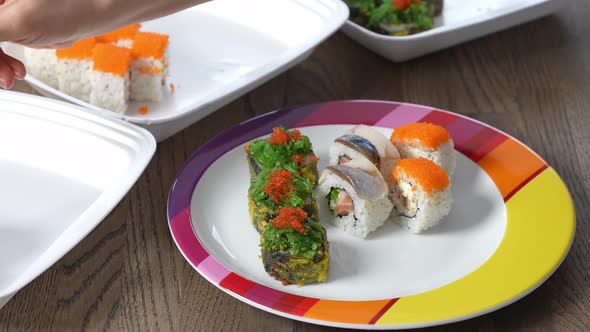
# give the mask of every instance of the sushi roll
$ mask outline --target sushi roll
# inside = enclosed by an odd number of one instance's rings
[[[368,161],[363,159],[357,159],[342,165],[329,166],[324,169],[319,180],[319,192],[328,199],[328,204],[332,214],[331,222],[348,233],[360,238],[364,238],[371,232],[382,226],[391,213],[393,206],[388,197],[388,187],[378,169]]]
[[[133,39],[132,54],[131,91],[131,99],[137,101],[159,101],[162,97],[162,86],[164,85],[168,64],[168,51],[169,37],[166,35],[147,32],[138,32]]]
[[[30,74],[39,80],[56,89],[58,88],[58,82],[56,72],[57,61],[56,52],[54,49],[36,49],[25,47],[24,50],[25,63]]]
[[[90,78],[90,72],[93,66],[92,59],[92,53],[96,43],[96,38],[89,38],[77,42],[67,48],[56,50],[57,64],[57,69],[56,73],[57,77],[59,90],[71,96],[82,100],[86,102],[90,102],[90,93],[91,89]]]
[[[325,230],[318,221],[308,217],[307,213],[300,208],[282,207],[279,212],[265,227],[261,237],[261,253],[264,269],[271,276],[285,285],[296,284],[300,286],[306,284],[326,281],[329,267],[329,244]]]
[[[432,161],[441,167],[452,177],[456,162],[456,158],[453,141],[447,130],[440,126],[428,123],[414,123],[394,129],[390,139],[392,143],[397,147],[402,158],[425,158]]]
[[[283,127],[275,127],[271,136],[266,139],[259,139],[251,142],[245,145],[245,149],[247,156],[251,177],[258,175],[262,170],[288,167],[297,170],[301,176],[309,180],[312,184],[316,185],[318,176],[317,165],[318,159],[313,152],[312,145],[308,137],[302,135],[298,129],[288,130]]]
[[[449,177],[443,169],[430,160],[422,158],[400,160],[391,174],[391,180],[395,184],[391,190],[389,196],[394,205],[392,218],[412,233],[419,233],[439,224],[445,216],[449,214],[453,202]]]
[[[113,44],[117,46],[127,48],[131,48],[133,44],[133,40],[141,27],[141,24],[135,23],[96,37],[99,43],[106,43]]]
[[[313,190],[313,184],[308,180],[298,175],[296,171],[285,169],[277,169],[273,170],[265,170],[258,174],[251,182],[248,195],[249,199],[249,210],[252,223],[258,232],[262,233],[269,221],[277,215],[280,208],[284,206],[290,206],[296,208],[300,208],[308,214],[306,215],[315,220],[319,220],[319,214]]]
[[[373,163],[380,171],[383,177],[387,179],[392,170],[400,158],[400,154],[395,147],[386,137],[370,126],[362,125],[358,125],[347,131],[343,137],[337,139],[330,149],[330,165],[341,164],[351,159],[356,159],[356,157],[364,157]],[[359,151],[362,155],[355,154],[354,150]],[[355,137],[350,143],[349,138]],[[350,151],[351,156],[347,155],[347,151]],[[360,144],[353,144],[357,142]]]
[[[93,68],[90,74],[91,89],[90,98],[90,103],[103,108],[120,113],[124,113],[127,109],[129,98],[129,69],[131,56],[129,49],[116,46],[112,44],[97,44],[92,53],[93,64]]]

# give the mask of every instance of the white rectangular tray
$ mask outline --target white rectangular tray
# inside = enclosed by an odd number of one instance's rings
[[[446,48],[519,24],[553,13],[563,5],[566,0],[474,0],[470,1],[460,0],[445,0],[442,17],[437,20],[433,29],[417,34],[406,36],[388,36],[373,32],[351,21],[347,21],[342,29],[345,34],[376,53],[394,62],[399,62],[411,59]]]
[[[305,59],[319,43],[339,29],[348,17],[348,8],[339,0],[216,0],[186,10],[173,15],[144,23],[143,30],[170,34],[170,76],[168,81],[176,86],[173,94],[167,87],[163,101],[156,103],[148,103],[149,113],[141,116],[137,110],[146,103],[133,103],[124,115],[103,110],[54,89],[31,76],[25,78],[37,91],[46,96],[68,101],[101,112],[107,116],[113,116],[124,119],[148,129],[160,142]],[[20,59],[24,58],[22,47],[14,44],[4,44],[5,51]]]
[[[0,308],[13,294],[56,262],[96,227],[127,193],[142,173],[155,152],[156,143],[152,135],[145,130],[121,120],[106,118],[74,105],[41,97],[4,91],[0,92],[0,146]]]

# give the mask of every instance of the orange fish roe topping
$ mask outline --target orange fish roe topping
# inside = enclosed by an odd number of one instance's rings
[[[96,44],[96,38],[89,38],[78,41],[71,46],[67,48],[61,49],[56,49],[56,54],[57,58],[62,59],[73,59],[78,60],[87,59],[91,57],[94,48]]]
[[[423,158],[417,158],[415,159],[403,159],[398,161],[390,176],[391,180],[396,183],[404,177],[414,179],[415,183],[413,184],[420,186],[425,193],[431,193],[437,191],[444,191],[449,185],[449,178],[446,172],[440,167],[430,160]]]
[[[291,134],[291,138],[294,142],[300,140],[302,137],[302,135],[300,131],[296,129],[292,129],[290,133]]]
[[[292,155],[292,160],[298,165],[303,165],[305,162],[305,157],[301,155],[294,155],[293,157]]]
[[[147,106],[143,106],[139,109],[139,113],[142,115],[146,115],[149,111],[149,108]]]
[[[162,73],[162,68],[156,67],[136,67],[137,71],[144,74],[155,75],[153,74],[158,74]]]
[[[290,138],[289,133],[284,130],[280,127],[277,127],[273,128],[273,133],[269,139],[268,143],[272,144],[279,145],[289,142]]]
[[[94,63],[93,68],[94,70],[113,74],[119,76],[125,76],[130,66],[130,50],[110,44],[97,44],[93,52],[92,56]]]
[[[310,159],[312,162],[316,162],[317,163],[320,159],[314,155],[312,155],[311,154]]]
[[[423,146],[432,148],[436,148],[440,145],[451,140],[451,136],[445,128],[431,123],[415,123],[404,126],[395,129],[390,139],[391,143],[404,142],[409,142],[416,140]]]
[[[303,234],[307,234],[307,230],[304,226],[303,223],[307,217],[307,213],[300,208],[286,207],[282,207],[279,211],[279,215],[271,221],[271,225],[276,228],[283,229],[289,227],[298,232]]]
[[[105,43],[112,43],[116,42],[120,40],[132,40],[138,32],[141,27],[140,23],[136,23],[121,28],[97,37],[98,42]]]
[[[291,181],[294,177],[289,171],[285,169],[281,169],[276,171],[272,173],[268,180],[267,184],[263,187],[263,191],[275,202],[278,203],[284,200],[294,191],[294,187]]]
[[[133,40],[132,55],[133,58],[146,57],[153,57],[154,59],[161,60],[163,59],[167,47],[169,43],[169,36],[167,35],[160,34],[148,32],[138,32]]]

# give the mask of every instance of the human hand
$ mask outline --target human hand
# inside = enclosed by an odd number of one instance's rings
[[[208,0],[97,0],[0,0],[0,41],[8,41],[36,48],[61,48],[66,47],[81,39],[102,34],[132,23],[139,22],[167,15],[206,1]],[[22,79],[25,75],[25,67],[21,62],[5,54],[0,49],[0,88],[12,88],[15,79]]]
[[[82,1],[77,0],[0,0],[0,41],[9,41],[31,47],[38,48],[61,48],[66,47],[81,39],[102,34],[132,23],[139,22],[167,15],[206,1],[202,0],[89,0]]]

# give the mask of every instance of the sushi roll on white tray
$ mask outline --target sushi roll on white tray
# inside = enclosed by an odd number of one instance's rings
[[[391,174],[391,179],[394,185],[390,192],[389,196],[394,205],[391,218],[413,233],[419,233],[439,224],[450,211],[453,202],[449,177],[443,169],[430,160],[422,158],[400,160]]]
[[[372,127],[365,125],[356,125],[345,133],[348,135],[356,135],[362,137],[370,142],[375,147],[380,158],[380,165],[378,167],[386,181],[389,176],[396,163],[400,158],[400,154],[396,147],[382,134]]]
[[[164,83],[168,65],[168,51],[169,37],[166,35],[147,32],[138,32],[133,40],[132,55],[131,88],[131,99],[137,101],[159,101],[162,97],[162,87]]]
[[[456,160],[453,141],[450,135],[446,129],[438,125],[427,123],[414,123],[408,125],[396,128],[392,134],[390,140],[397,147],[402,158],[427,158],[442,167],[451,177],[454,171]]]
[[[112,44],[97,44],[93,52],[93,69],[91,73],[91,84],[92,88],[90,98],[91,104],[113,111],[120,113],[124,113],[127,109],[129,98],[129,71],[131,58],[131,54],[129,49],[116,46]]]
[[[82,100],[86,102],[90,102],[90,92],[91,88],[90,81],[90,72],[92,69],[92,53],[96,43],[96,38],[89,38],[77,42],[67,48],[56,50],[57,62],[57,77],[59,90],[69,95]]]
[[[57,61],[56,52],[54,49],[36,49],[25,47],[24,50],[25,63],[28,71],[33,77],[56,89],[58,88],[58,82],[56,72]]]
[[[387,195],[388,191],[387,185],[377,168],[365,159],[351,160],[344,165],[335,165],[326,167],[320,176],[319,185],[320,193],[327,199],[332,215],[331,222],[348,233],[360,238],[364,238],[370,233],[384,224],[391,212],[393,206]]]
[[[97,41],[100,43],[108,43],[113,44],[120,47],[128,48],[130,49],[132,47],[135,36],[138,32],[141,27],[140,23],[136,23],[121,28],[97,37]]]

